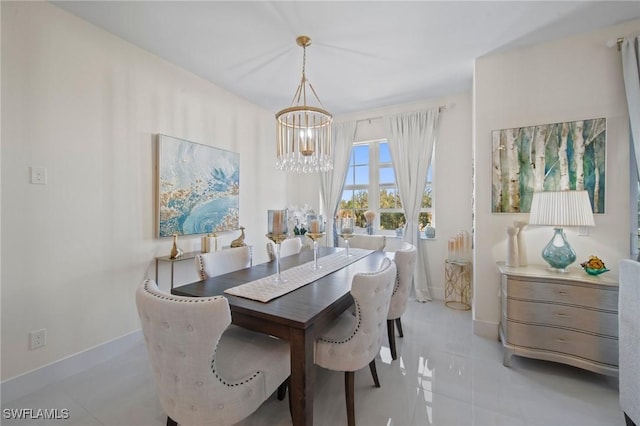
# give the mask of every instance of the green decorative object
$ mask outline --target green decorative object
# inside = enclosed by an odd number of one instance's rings
[[[608,271],[610,271],[606,267],[603,261],[599,257],[591,255],[589,260],[580,264],[588,275],[596,276]]]
[[[586,267],[584,269],[587,274],[595,276],[599,275],[605,272],[609,271],[609,269],[605,268],[598,269],[594,269]]]

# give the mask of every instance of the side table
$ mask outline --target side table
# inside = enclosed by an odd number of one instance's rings
[[[181,261],[188,260],[192,260],[198,255],[202,253],[199,251],[194,251],[192,252],[187,252],[183,253],[180,257],[173,259],[168,255],[164,256],[155,257],[156,265],[156,272],[155,270],[156,277],[156,281],[159,285],[158,281],[159,267],[159,262],[170,262],[170,288],[173,289],[174,285],[174,264]]]
[[[471,263],[455,261],[446,259],[445,262],[445,305],[450,308],[460,310],[471,310],[470,304],[472,295],[471,284]]]
[[[156,282],[159,286],[158,280],[159,270],[159,262],[170,262],[170,288],[173,289],[174,285],[174,267],[175,263],[187,260],[192,260],[198,255],[202,253],[201,251],[194,251],[192,252],[187,252],[183,253],[180,257],[173,259],[168,255],[155,257],[156,265]],[[250,265],[253,266],[253,245],[248,245],[250,252]],[[222,249],[223,250],[231,248],[230,246],[223,246]]]

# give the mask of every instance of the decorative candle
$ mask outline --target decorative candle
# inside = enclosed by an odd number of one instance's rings
[[[341,221],[341,233],[344,234],[352,234],[354,231],[354,222],[353,218],[352,218],[346,217],[348,218],[343,218]]]
[[[215,233],[211,233],[207,235],[208,243],[208,248],[210,252],[213,251],[217,251],[218,249],[217,238],[217,234]]]
[[[280,235],[288,233],[287,220],[287,210],[268,210],[268,234]]]
[[[314,233],[316,234],[321,233],[325,230],[323,228],[322,215],[314,215],[311,214],[307,215],[306,220],[308,224],[310,233]]]
[[[455,238],[450,238],[448,241],[448,259],[451,260],[455,260]]]
[[[209,253],[210,251],[210,249],[209,240],[207,236],[203,236],[201,239],[201,252],[204,253]]]

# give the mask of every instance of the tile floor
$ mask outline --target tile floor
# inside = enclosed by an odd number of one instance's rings
[[[473,335],[471,328],[471,313],[447,309],[441,301],[422,304],[411,301],[403,319],[404,339],[398,339],[399,360],[391,362],[386,340],[377,361],[377,368],[382,387],[375,389],[368,369],[356,373],[356,413],[358,426],[485,425],[624,426],[624,419],[618,405],[618,383],[615,379],[560,364],[514,357],[510,368],[503,367],[500,343]],[[2,425],[68,425],[163,426],[166,420],[155,395],[154,382],[147,360],[146,350],[142,342],[129,352],[93,368],[14,401],[3,403],[2,408],[65,408],[69,410],[70,419],[47,422],[43,420],[35,421],[2,420]],[[316,374],[314,420],[318,426],[346,425],[346,412],[344,405],[343,374],[319,369]],[[272,396],[253,415],[241,422],[241,426],[275,426],[291,424],[287,403]]]

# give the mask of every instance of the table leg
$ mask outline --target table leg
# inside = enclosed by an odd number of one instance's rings
[[[171,272],[171,277],[170,288],[173,289],[174,283],[174,266],[175,262],[171,262],[171,269],[170,274]]]
[[[291,384],[290,388],[291,396],[291,413],[294,426],[313,426],[313,394],[314,372],[314,361],[313,357],[314,349],[314,340],[310,329],[304,330],[296,329],[292,329],[290,334],[291,366]]]

